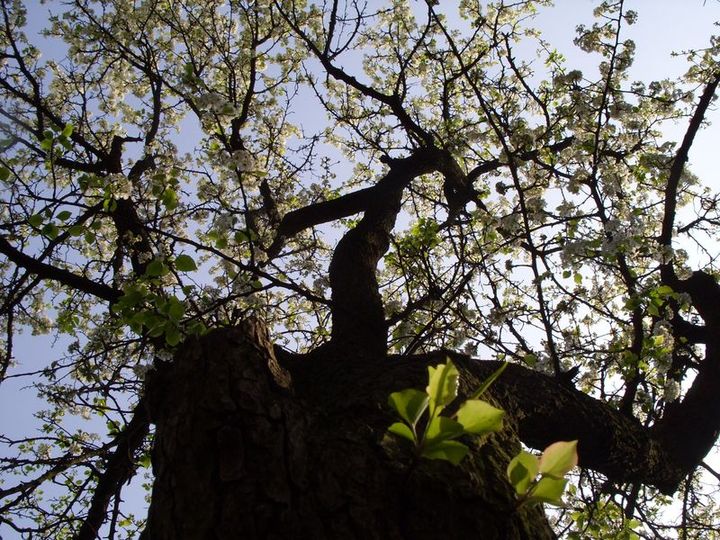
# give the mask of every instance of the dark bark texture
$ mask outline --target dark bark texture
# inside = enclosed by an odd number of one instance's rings
[[[151,416],[157,427],[153,460],[155,482],[145,539],[328,538],[431,538],[546,539],[555,538],[540,508],[516,509],[513,491],[505,479],[505,467],[519,445],[511,422],[501,434],[482,441],[467,441],[475,447],[460,467],[429,460],[414,461],[407,445],[383,435],[391,420],[385,404],[388,393],[422,378],[430,357],[411,362],[385,357],[376,362],[390,369],[366,369],[351,387],[339,380],[333,393],[323,391],[328,375],[313,384],[294,385],[291,374],[280,366],[261,324],[249,322],[238,328],[217,331],[188,344],[169,368],[160,371],[148,382],[147,395]]]

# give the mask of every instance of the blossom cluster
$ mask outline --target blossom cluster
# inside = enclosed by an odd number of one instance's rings
[[[229,102],[227,98],[221,94],[216,92],[208,92],[197,97],[195,101],[198,108],[204,111],[210,112],[214,114],[221,115],[235,116],[237,113],[235,106]]]
[[[105,188],[106,192],[111,194],[114,199],[126,199],[130,197],[132,193],[133,185],[129,178],[121,173],[112,173],[106,176],[107,183]]]
[[[227,167],[228,166],[242,172],[250,172],[256,170],[256,165],[254,157],[251,153],[243,149],[233,151],[226,160]]]

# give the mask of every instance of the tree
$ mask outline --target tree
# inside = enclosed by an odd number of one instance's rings
[[[19,0],[2,0],[0,81],[2,326],[6,329],[0,379],[19,377],[23,367],[13,365],[17,331],[58,334],[68,353],[25,375],[47,405],[39,415],[41,432],[19,439],[3,436],[0,524],[32,538],[89,538],[139,533],[148,538],[263,537],[469,537],[500,538],[702,536],[717,528],[717,513],[700,473],[720,476],[703,461],[720,434],[720,287],[716,279],[718,197],[687,170],[688,154],[720,83],[717,42],[688,54],[689,70],[681,81],[630,82],[634,46],[622,33],[638,16],[620,0],[599,2],[594,26],[578,28],[577,46],[600,57],[597,77],[568,68],[561,55],[529,28],[528,17],[547,1],[461,2],[460,7],[402,1],[309,3],[300,1],[74,0],[57,5],[46,31],[48,60],[25,33],[26,9]],[[461,390],[468,395],[506,360],[510,365],[491,387],[491,400],[506,411],[506,429],[471,444],[472,452],[459,466],[414,458],[410,446],[384,432],[393,420],[386,400],[392,391],[424,385],[426,369],[451,357],[461,370]],[[567,494],[567,506],[546,517],[540,506],[518,505],[504,470],[520,445],[541,449],[554,441],[577,439],[581,468]],[[123,505],[125,485],[152,461],[154,484],[147,525]],[[681,144],[663,141],[662,126],[673,119],[687,124]],[[683,508],[677,522],[662,515],[675,493]],[[524,61],[516,50],[522,42],[537,47],[540,57]]]

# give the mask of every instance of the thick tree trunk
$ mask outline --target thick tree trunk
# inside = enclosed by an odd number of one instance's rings
[[[189,344],[170,366],[149,380],[147,396],[156,430],[153,460],[155,479],[145,539],[327,538],[421,538],[546,539],[554,536],[540,508],[516,509],[511,486],[505,481],[505,467],[519,445],[512,428],[478,446],[458,468],[437,460],[414,462],[406,445],[383,435],[391,420],[386,408],[387,391],[405,388],[404,368],[391,369],[375,381],[358,376],[354,392],[346,382],[339,382],[339,391],[323,391],[328,379],[293,386],[290,375],[278,363],[262,326],[250,322],[241,327],[215,332]],[[425,367],[418,363],[421,369],[409,368],[407,380],[415,380]]]

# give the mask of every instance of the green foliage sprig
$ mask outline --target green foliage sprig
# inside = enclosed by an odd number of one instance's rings
[[[393,408],[403,421],[394,423],[388,428],[388,432],[410,441],[415,445],[418,456],[430,459],[442,459],[457,465],[469,453],[469,448],[464,444],[456,440],[463,435],[481,435],[502,430],[503,411],[478,398],[503,371],[507,364],[503,364],[452,416],[441,416],[442,411],[455,400],[458,394],[459,372],[449,358],[447,363],[428,368],[428,384],[424,392],[414,389],[408,389],[392,393],[389,398],[389,405]],[[422,421],[427,412],[427,419]]]
[[[509,464],[507,470],[508,479],[515,489],[519,499],[519,504],[547,503],[559,506],[564,505],[561,498],[568,481],[564,476],[578,463],[577,448],[577,440],[571,441],[559,441],[552,444],[544,450],[540,458],[524,450],[514,457]]]
[[[468,446],[456,439],[464,435],[478,436],[502,430],[505,412],[483,400],[478,399],[502,373],[507,368],[507,362],[502,365],[450,416],[441,416],[442,411],[458,397],[459,372],[450,359],[446,363],[428,367],[428,383],[424,392],[414,389],[407,389],[390,394],[388,403],[403,421],[394,423],[388,428],[388,432],[413,443],[418,457],[445,460],[457,466],[469,452]],[[546,503],[561,506],[563,494],[568,481],[564,476],[578,463],[577,440],[556,442],[547,447],[539,458],[523,450],[512,459],[507,468],[507,476],[518,496],[518,505],[538,503]]]

